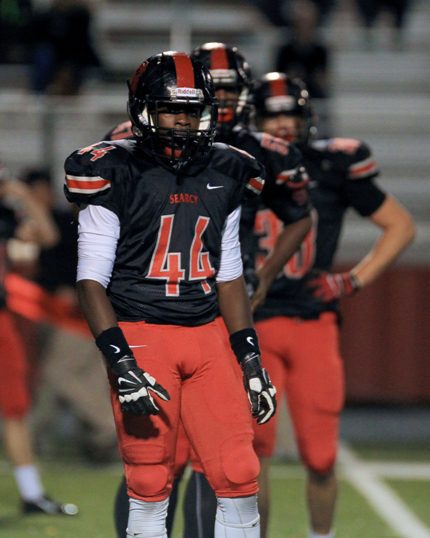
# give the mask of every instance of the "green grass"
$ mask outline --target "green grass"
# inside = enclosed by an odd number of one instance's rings
[[[415,513],[422,521],[426,525],[430,528],[430,512],[429,508],[430,490],[430,481],[404,480],[386,480],[387,484],[394,489],[394,490],[405,503],[412,508]]]
[[[42,466],[43,478],[46,490],[57,499],[67,502],[76,502],[80,508],[80,513],[77,517],[33,515],[22,516],[19,511],[19,500],[12,474],[0,473],[0,538],[114,538],[112,509],[114,496],[120,475],[120,469],[114,472],[106,469],[92,469],[76,464],[51,464]]]
[[[0,538],[114,538],[112,509],[114,496],[121,472],[120,467],[104,468],[92,468],[76,463],[56,463],[42,464],[43,477],[48,491],[58,499],[79,503],[81,513],[76,517],[20,516],[18,504],[18,497],[14,481],[9,469],[5,467],[0,467]],[[306,514],[304,505],[305,487],[304,473],[297,464],[274,464],[272,471],[272,514],[269,538],[306,538]],[[336,529],[338,537],[359,538],[396,538],[395,534],[375,513],[367,502],[350,484],[341,479]],[[428,511],[428,500],[430,496],[430,482],[406,481],[386,481],[415,512],[426,523],[430,526],[430,515]],[[182,510],[178,510],[174,538],[181,538]]]
[[[393,447],[393,443],[388,443],[380,442],[378,443],[355,443],[353,447],[355,453],[361,458],[365,460],[380,461],[426,462],[430,462],[430,448],[429,444],[419,443],[412,443],[408,442],[403,444],[397,444]]]
[[[305,481],[303,473],[298,473],[296,466],[279,465],[272,469],[272,479],[272,512],[270,526],[270,538],[307,538],[307,516],[305,510]],[[385,525],[373,511],[365,500],[347,483],[341,480],[339,487],[339,501],[337,512],[336,530],[339,537],[358,538],[394,538],[395,534]],[[290,471],[291,476],[287,477]]]

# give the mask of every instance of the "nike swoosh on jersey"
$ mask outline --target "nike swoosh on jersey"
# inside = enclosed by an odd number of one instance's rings
[[[224,188],[224,186],[223,185],[217,186],[219,185],[210,185],[209,182],[206,186],[208,190],[210,190]]]

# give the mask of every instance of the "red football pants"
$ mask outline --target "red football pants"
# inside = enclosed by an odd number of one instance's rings
[[[336,459],[340,412],[344,401],[344,385],[343,368],[339,350],[339,333],[335,313],[325,313],[315,320],[302,320],[297,318],[277,317],[259,322],[256,326],[262,353],[262,360],[277,390],[278,401],[285,392],[301,458],[307,467],[318,473],[325,473],[333,467]],[[259,456],[271,457],[275,445],[278,414],[263,426],[255,426],[255,450]]]
[[[10,314],[7,310],[0,310],[0,414],[8,418],[23,418],[27,413],[30,406],[30,398],[28,384],[28,368],[25,351],[20,337]]]
[[[202,465],[208,480],[218,496],[227,497],[237,497],[253,495],[258,491],[257,480],[259,464],[252,445],[253,437],[252,423],[246,394],[234,371],[234,363],[216,322],[194,327],[150,324],[142,322],[124,322],[120,325],[140,367],[149,372],[169,393],[171,400],[165,402],[154,396],[160,409],[160,414],[155,416],[135,416],[122,413],[116,392],[112,389],[112,402],[121,452],[124,463],[129,496],[147,501],[159,501],[167,497],[171,491],[175,462],[175,451],[179,420],[183,423],[185,432]]]

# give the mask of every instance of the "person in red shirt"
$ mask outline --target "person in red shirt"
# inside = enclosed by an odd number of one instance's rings
[[[30,191],[24,183],[11,177],[8,171],[0,164],[0,361],[1,365],[0,386],[0,410],[6,454],[13,467],[15,478],[21,499],[23,513],[38,513],[75,515],[78,511],[76,505],[61,503],[51,498],[46,494],[34,456],[31,435],[27,420],[31,402],[28,383],[28,367],[25,349],[11,314],[7,307],[7,296],[5,288],[5,279],[8,269],[7,242],[11,237],[45,247],[51,247],[58,242],[58,231],[49,214],[31,195]]]

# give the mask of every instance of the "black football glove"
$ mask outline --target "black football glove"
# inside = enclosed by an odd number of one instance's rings
[[[133,357],[134,365],[129,369],[120,374],[117,378],[118,396],[123,411],[137,415],[145,415],[150,414],[155,415],[159,413],[159,408],[153,398],[151,393],[155,394],[163,400],[166,401],[170,399],[169,394],[149,373],[144,371],[138,367]]]
[[[260,355],[256,353],[248,353],[241,361],[241,365],[243,373],[244,384],[251,406],[252,415],[256,418],[258,424],[263,424],[269,421],[275,413],[276,409],[276,389],[272,384],[269,376],[267,372],[261,365]]]
[[[103,332],[96,339],[96,344],[102,352],[107,360],[111,370],[117,378],[117,384],[118,398],[123,412],[139,415],[158,415],[160,410],[153,398],[152,392],[165,401],[170,400],[169,394],[150,374],[139,367],[130,349],[120,328],[114,327]]]

